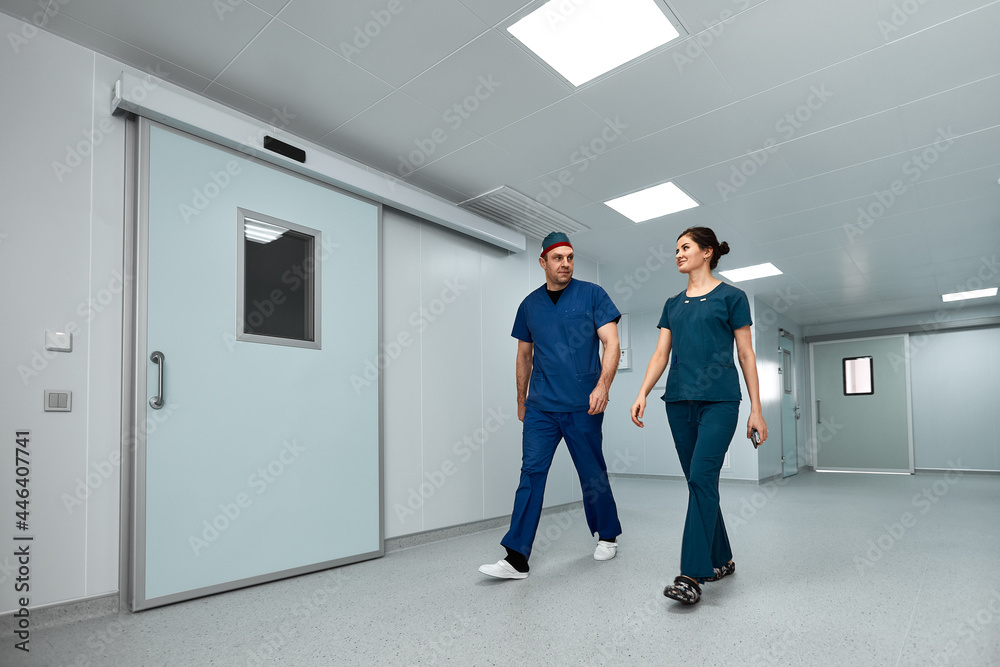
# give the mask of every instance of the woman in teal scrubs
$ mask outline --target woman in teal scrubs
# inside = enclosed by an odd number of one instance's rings
[[[752,407],[746,433],[749,439],[758,434],[761,443],[767,439],[767,427],[761,411],[755,355],[751,343],[751,315],[746,293],[712,276],[720,257],[730,251],[727,243],[720,244],[711,228],[691,227],[678,237],[675,256],[679,271],[688,277],[687,289],[666,301],[660,321],[658,341],[631,413],[633,422],[641,428],[648,395],[670,362],[665,394],[666,412],[678,456],[689,487],[689,499],[681,550],[681,573],[664,591],[664,595],[689,605],[701,600],[701,582],[715,581],[734,572],[735,566],[719,504],[719,475],[725,456],[736,430],[741,392],[733,355],[734,342]]]

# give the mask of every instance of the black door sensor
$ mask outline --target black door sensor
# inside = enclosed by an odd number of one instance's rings
[[[293,146],[270,136],[265,135],[263,142],[263,147],[267,150],[274,152],[301,163],[305,163],[306,159],[306,154],[304,150]]]

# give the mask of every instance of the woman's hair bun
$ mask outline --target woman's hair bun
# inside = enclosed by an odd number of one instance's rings
[[[730,248],[728,242],[722,242],[719,246],[719,255],[725,255],[730,252]]]

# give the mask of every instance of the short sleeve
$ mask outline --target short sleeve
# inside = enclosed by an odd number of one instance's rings
[[[657,326],[662,329],[670,329],[668,310],[669,299],[664,305],[660,320]]]
[[[732,331],[751,325],[752,321],[748,299],[745,293],[737,288],[734,288],[736,292],[731,298],[726,300],[729,302],[729,325]]]
[[[599,286],[595,286],[594,293],[594,316],[595,330],[611,322],[617,322],[621,315],[605,290]]]
[[[527,325],[525,310],[525,303],[528,299],[524,299],[517,310],[511,336],[517,339],[532,344],[533,340]]]

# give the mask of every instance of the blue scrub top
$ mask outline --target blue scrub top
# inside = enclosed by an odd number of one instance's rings
[[[533,344],[533,365],[525,404],[548,412],[571,412],[589,409],[589,397],[600,376],[599,339],[596,333],[597,329],[619,318],[620,314],[604,289],[593,283],[572,279],[554,305],[544,285],[530,293],[519,305],[511,334],[516,339]]]
[[[708,293],[697,297],[688,297],[685,290],[666,301],[658,327],[670,329],[672,338],[672,357],[663,400],[667,402],[692,400],[715,401],[739,401],[742,397],[733,352],[735,330],[752,324],[749,302],[744,291],[725,283],[721,283]]]

